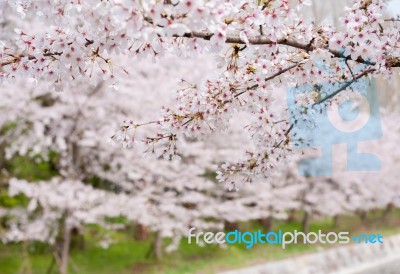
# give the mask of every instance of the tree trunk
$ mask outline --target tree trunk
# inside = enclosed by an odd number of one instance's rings
[[[269,232],[270,231],[271,231],[273,223],[273,219],[271,216],[266,218],[260,219],[258,220],[260,224],[264,227],[265,230]]]
[[[32,273],[32,268],[29,255],[28,249],[29,243],[28,241],[24,241],[23,244],[23,263],[18,273],[30,274]]]
[[[333,227],[336,228],[338,227],[340,223],[340,218],[339,218],[340,216],[339,215],[335,215],[334,217],[333,215]]]
[[[5,152],[5,148],[4,144],[0,144],[0,169],[3,169],[5,164],[5,157],[6,153]]]
[[[310,214],[306,211],[305,211],[303,216],[302,223],[302,232],[307,233],[309,232],[310,224]]]
[[[367,218],[367,212],[365,211],[360,211],[359,216],[360,216],[360,220],[363,222],[366,222]]]
[[[230,231],[237,230],[238,230],[239,226],[238,223],[234,222],[231,222],[225,221],[224,225],[225,229]]]
[[[71,240],[70,249],[72,249],[76,248],[80,250],[84,250],[86,246],[85,239],[85,238],[82,232],[77,228],[73,228],[71,231]]]
[[[158,260],[160,260],[162,258],[163,250],[163,240],[162,236],[161,231],[157,231],[155,235],[154,239],[150,248],[146,255],[146,258],[154,258],[154,257]]]
[[[65,220],[64,223],[64,228],[62,242],[60,258],[60,265],[59,270],[60,274],[67,274],[68,272],[68,266],[69,256],[71,237],[71,230],[67,225]]]
[[[383,218],[385,219],[389,218],[388,217],[392,212],[394,208],[394,205],[391,203],[389,203],[386,208],[384,212],[383,213]]]
[[[160,260],[162,257],[163,241],[161,231],[158,231],[154,240],[153,246],[155,258],[158,260]]]
[[[294,209],[290,209],[287,220],[287,223],[292,223],[296,221],[296,210]]]
[[[144,241],[148,239],[149,235],[149,230],[147,226],[141,224],[137,224],[135,227],[134,236],[137,241]]]

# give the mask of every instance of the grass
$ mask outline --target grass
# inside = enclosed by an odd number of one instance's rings
[[[71,254],[72,262],[69,273],[76,274],[109,274],[118,273],[122,274],[133,273],[168,273],[172,274],[187,273],[214,273],[218,271],[238,268],[306,253],[328,248],[333,246],[299,245],[289,245],[284,251],[280,246],[264,245],[256,245],[247,250],[244,245],[238,244],[223,248],[213,245],[203,247],[188,244],[186,239],[182,240],[178,251],[170,254],[165,254],[161,261],[145,258],[151,246],[151,239],[144,241],[135,241],[130,232],[111,232],[112,237],[116,242],[107,249],[103,249],[96,244],[101,233],[95,228],[88,228],[85,236],[86,248],[82,249],[73,248]],[[361,222],[357,217],[345,216],[341,217],[338,227],[334,227],[331,218],[313,222],[310,228],[311,231],[348,231],[352,233],[379,233],[386,237],[393,234],[400,233],[400,211],[395,211],[383,222],[381,210],[369,214],[367,222]],[[0,245],[0,274],[11,274],[18,273],[23,263],[24,246],[20,244],[13,244],[9,245]],[[42,244],[32,243],[29,247],[28,255],[33,274],[42,274],[46,272],[51,262],[51,256],[48,247]],[[287,223],[275,221],[273,230],[291,231],[300,230],[300,222]],[[257,223],[241,224],[241,230],[255,231],[263,228]]]
[[[44,161],[39,157],[34,158],[36,159],[31,159],[27,157],[16,156],[10,160],[5,163],[5,169],[16,178],[22,179],[30,181],[48,180],[57,175],[58,175],[53,166],[53,162],[55,162],[54,158],[58,157],[53,153],[49,153],[50,162]]]

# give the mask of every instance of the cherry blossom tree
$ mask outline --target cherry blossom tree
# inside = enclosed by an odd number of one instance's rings
[[[201,53],[212,53],[219,57],[219,62],[214,74],[198,84],[184,81],[185,86],[177,92],[175,105],[165,105],[159,118],[127,121],[115,136],[129,146],[142,142],[155,157],[173,158],[179,155],[179,141],[183,136],[198,137],[226,129],[230,120],[238,110],[249,113],[253,119],[245,129],[253,141],[254,150],[243,152],[242,159],[222,166],[219,180],[233,184],[254,181],[258,176],[265,177],[271,176],[292,154],[293,137],[288,133],[301,122],[302,116],[293,122],[288,120],[285,106],[272,112],[271,103],[282,98],[280,90],[295,86],[328,82],[337,83],[335,90],[318,90],[303,114],[309,116],[314,111],[323,111],[327,105],[335,103],[335,95],[345,90],[351,90],[353,84],[362,78],[381,75],[390,79],[399,64],[398,28],[396,20],[389,20],[383,16],[387,0],[357,0],[345,10],[339,20],[343,27],[338,29],[328,24],[317,25],[302,17],[302,8],[311,2],[304,0],[293,1],[285,0],[261,1],[257,0],[205,1],[180,0],[164,1],[69,1],[64,0],[52,1],[3,1],[1,2],[3,15],[18,13],[23,19],[14,33],[8,33],[2,38],[0,54],[0,77],[4,80],[26,77],[39,81],[45,80],[58,90],[88,80],[95,85],[101,80],[106,80],[108,85],[116,88],[118,80],[126,77],[126,68],[120,65],[116,56],[120,55],[137,60],[147,55],[157,60],[162,56],[173,54],[178,58],[190,58]],[[132,132],[145,125],[151,125],[157,128],[155,135],[132,139]],[[354,68],[361,64],[364,68],[356,73]],[[327,73],[321,66],[330,68],[333,73]],[[343,72],[341,64],[346,64],[347,69]],[[36,28],[26,27],[28,22]]]
[[[141,68],[132,69],[129,74],[133,76],[135,86],[130,79],[120,83],[119,91],[106,92],[104,83],[92,87],[83,83],[78,91],[73,89],[63,92],[52,92],[44,85],[31,86],[21,82],[2,85],[0,108],[9,114],[1,120],[0,129],[13,124],[0,139],[6,146],[7,159],[17,155],[33,158],[38,161],[48,161],[50,154],[56,155],[55,167],[60,177],[39,184],[23,182],[23,186],[29,189],[34,189],[34,196],[28,191],[23,192],[34,204],[36,200],[48,200],[50,196],[59,197],[70,182],[71,186],[65,193],[85,192],[88,198],[100,196],[96,201],[107,199],[101,207],[97,202],[94,206],[67,210],[73,215],[88,209],[86,220],[74,225],[73,229],[83,230],[84,224],[92,223],[109,228],[114,228],[102,222],[101,216],[123,216],[130,222],[143,226],[155,233],[154,252],[157,257],[161,257],[163,238],[172,238],[172,244],[166,247],[167,251],[174,251],[191,226],[203,231],[223,229],[224,222],[232,222],[273,217],[284,218],[286,206],[290,204],[290,196],[282,200],[282,195],[271,195],[271,186],[266,184],[258,190],[255,184],[253,189],[242,193],[232,201],[232,197],[240,193],[230,193],[221,185],[215,183],[209,175],[213,165],[221,162],[225,159],[237,157],[240,153],[239,148],[247,146],[248,138],[242,131],[240,120],[232,124],[227,133],[208,137],[202,140],[186,139],[181,140],[181,146],[185,148],[180,155],[182,161],[167,161],[141,157],[133,150],[122,150],[110,140],[118,121],[127,115],[134,117],[151,115],[155,105],[167,100],[167,96],[161,97],[163,90],[159,87],[146,84],[160,79],[159,75],[166,75],[162,80],[164,89],[175,81],[168,81],[168,73],[171,69],[170,60],[163,61],[161,65],[143,60]],[[29,239],[50,242],[54,241],[54,235],[62,234],[65,208],[64,203],[54,208],[51,204],[43,202],[40,207],[50,207],[43,210],[54,214],[54,226],[49,226],[53,234],[43,233],[40,239],[30,233],[33,228],[46,225],[46,214],[37,216],[37,212],[29,206],[21,213],[37,221],[21,225],[11,222],[10,227],[17,227],[19,237],[5,237],[9,240],[20,241]],[[186,62],[173,64],[174,70],[187,71],[194,65]],[[11,180],[9,190],[12,195],[20,184],[18,180]],[[101,190],[86,185],[92,183],[93,178],[102,182]],[[276,196],[280,199],[281,205],[272,205]],[[259,201],[258,196],[271,197],[263,202]],[[66,260],[67,253],[63,253],[61,263]],[[99,213],[99,218],[91,216],[94,211]],[[244,213],[250,209],[254,211],[252,215]],[[81,205],[92,203],[83,199]],[[17,232],[12,228],[8,236]],[[197,75],[192,68],[193,78]],[[204,67],[197,73],[204,73]],[[18,89],[24,92],[14,92]],[[51,201],[56,203],[58,198]]]
[[[76,228],[80,228],[85,224],[100,224],[104,227],[112,227],[107,222],[106,217],[118,217],[123,214],[119,209],[123,209],[124,203],[127,199],[118,195],[105,191],[95,189],[78,181],[61,180],[60,178],[55,178],[48,182],[40,182],[34,184],[19,180],[10,180],[9,195],[11,196],[23,194],[30,199],[30,203],[25,211],[11,211],[10,229],[2,236],[4,242],[38,241],[48,243],[54,248],[54,258],[57,263],[60,273],[67,273],[68,269],[69,253],[72,230]],[[128,199],[132,202],[132,196]]]
[[[119,149],[108,140],[114,131],[117,120],[122,118],[127,114],[140,116],[139,106],[143,106],[143,101],[139,101],[136,108],[121,96],[116,96],[121,100],[113,100],[116,94],[105,92],[101,84],[94,87],[66,93],[54,93],[43,87],[30,88],[22,85],[4,85],[4,99],[0,104],[2,109],[9,113],[2,121],[1,128],[11,123],[15,125],[2,138],[7,145],[6,152],[8,159],[17,154],[28,156],[40,160],[47,160],[49,153],[56,154],[56,169],[64,180],[89,183],[94,176],[105,183],[104,188],[115,193],[125,193],[132,197],[132,201],[125,201],[124,206],[116,205],[116,211],[133,222],[146,225],[153,231],[159,232],[162,237],[181,237],[191,223],[201,228],[201,211],[195,209],[195,204],[201,210],[201,203],[211,203],[203,192],[216,187],[204,177],[205,167],[212,165],[197,159],[198,166],[189,158],[196,156],[196,149],[190,149],[190,143],[187,144],[192,155],[188,155],[184,160],[187,164],[180,162],[155,161],[151,159],[143,159],[132,151]],[[152,104],[157,95],[142,91],[152,87],[145,86],[147,73],[154,72],[154,65],[136,72],[144,84],[134,92],[125,87],[115,93],[124,93],[133,100],[137,97],[147,94],[148,103]],[[15,88],[28,90],[22,93],[15,93]],[[203,152],[206,161],[213,158]],[[136,86],[141,81],[137,77]],[[125,208],[122,214],[120,208]],[[144,202],[141,206],[138,201]]]

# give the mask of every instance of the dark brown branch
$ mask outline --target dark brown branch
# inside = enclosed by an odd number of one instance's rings
[[[27,57],[28,60],[32,61],[37,59],[35,56],[31,55],[26,55],[20,54],[22,55],[13,56],[11,60],[0,62],[0,68],[4,67],[8,65],[15,64],[21,61],[22,58]],[[53,52],[55,53],[46,50],[42,55],[45,57],[49,57],[60,56],[64,53],[62,52]]]
[[[313,104],[313,106],[320,104],[326,101],[331,99],[336,96],[336,95],[342,91],[346,90],[348,88],[354,83],[358,81],[360,79],[375,71],[375,69],[370,69],[368,70],[367,70],[353,78],[352,80],[345,82],[345,84],[337,90],[331,94],[327,96],[319,101]]]
[[[265,78],[265,81],[269,81],[277,77],[278,76],[287,72],[290,70],[299,66],[304,63],[300,62],[298,63],[296,63],[282,70],[281,70],[269,77]]]
[[[291,131],[293,130],[294,126],[294,124],[291,124],[291,125],[287,131],[285,132],[284,137],[285,135],[285,140],[282,139],[278,144],[273,147],[276,148],[280,147],[283,142],[287,142],[289,138],[288,136]]]
[[[346,57],[345,62],[345,63],[349,70],[353,78],[353,80],[355,76],[348,62],[348,60]]]
[[[279,70],[279,71],[272,75],[266,78],[265,79],[266,82],[271,80],[285,73],[294,68],[299,66],[300,65],[304,63],[300,62],[299,63],[295,63],[295,64],[288,67],[284,69]],[[255,89],[259,87],[259,84],[256,84],[239,93],[234,96],[234,98],[236,98],[249,91]]]
[[[190,118],[190,119],[186,121],[186,122],[181,125],[184,126],[185,126],[194,120],[194,118]]]
[[[272,45],[277,44],[284,45],[300,49],[307,51],[312,51],[312,46],[305,44],[300,43],[294,40],[282,39],[277,41],[273,41],[265,35],[259,35],[261,36],[249,37],[249,44],[256,45]],[[200,38],[206,40],[210,40],[214,34],[210,32],[202,32],[192,31],[191,33],[187,33],[183,35],[183,37],[194,38]],[[246,44],[246,42],[239,37],[231,36],[226,37],[226,43],[237,44]]]
[[[400,22],[400,18],[393,18],[389,19],[386,19],[383,21],[388,22]]]
[[[273,41],[266,36],[262,35],[258,36],[250,37],[248,39],[250,45],[283,45],[294,48],[309,52],[318,49],[311,44],[313,43],[306,43],[308,44],[301,43],[295,40],[287,39],[282,39],[275,41]],[[214,34],[209,32],[203,32],[194,31],[185,34],[181,37],[194,38],[200,38],[206,40],[210,40]],[[226,43],[235,44],[246,44],[246,42],[239,37],[231,36],[227,36]],[[399,58],[388,58],[388,65],[391,67],[400,67],[400,62]],[[329,51],[334,57],[339,58],[346,58],[340,51],[329,49]],[[375,63],[364,59],[360,57],[355,61],[368,65],[375,65]]]
[[[313,46],[312,40],[308,43],[302,43],[295,40],[283,38],[276,41],[272,41],[271,39],[264,35],[258,35],[260,36],[248,37],[248,43],[252,45],[283,45],[302,50],[309,52],[314,50],[318,48]],[[198,38],[206,40],[210,40],[214,33],[205,31],[192,31],[184,34],[183,36],[175,35],[173,36],[175,37]],[[244,40],[237,36],[227,36],[225,42],[232,44],[247,44]],[[337,58],[343,58],[345,57],[342,52],[335,50],[328,49],[333,56]],[[389,58],[389,66],[394,67],[400,67],[400,60],[393,61],[394,58]],[[356,61],[360,63],[371,65],[375,65],[375,63],[369,61],[359,57]],[[151,24],[153,24],[152,18],[144,17],[144,20]],[[157,26],[162,28],[165,26],[159,25]]]

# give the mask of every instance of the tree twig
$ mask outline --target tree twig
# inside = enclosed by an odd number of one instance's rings
[[[313,104],[312,106],[314,106],[322,103],[333,98],[334,97],[339,93],[342,91],[346,90],[349,87],[354,83],[360,79],[366,76],[370,73],[375,71],[375,69],[371,69],[367,70],[355,77],[353,77],[353,79],[349,81],[345,82],[345,84],[337,90],[329,95],[325,97],[319,101]]]

